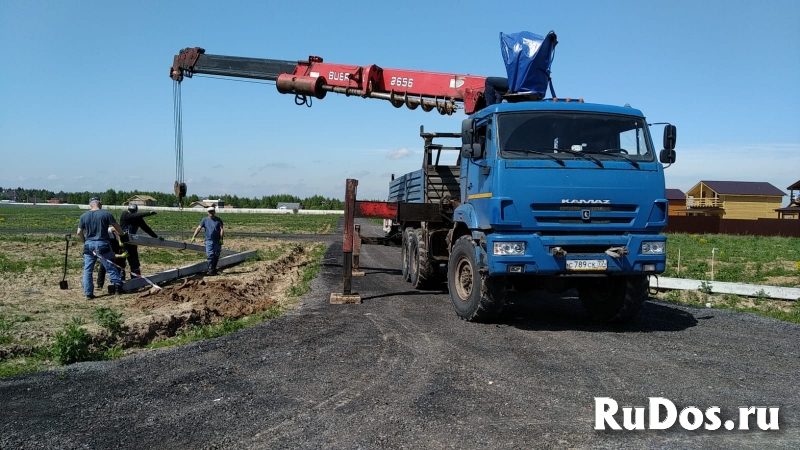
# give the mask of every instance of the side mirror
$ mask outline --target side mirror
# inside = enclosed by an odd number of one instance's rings
[[[480,143],[476,143],[474,138],[475,134],[475,121],[472,119],[464,119],[462,122],[462,133],[461,131],[462,141],[461,156],[467,158],[478,158],[482,157],[483,153],[482,145]]]
[[[663,143],[663,148],[667,150],[673,150],[675,147],[677,134],[676,127],[670,124],[666,124],[664,128]]]
[[[662,149],[659,158],[661,163],[666,164],[671,164],[675,162],[676,158],[676,154],[675,150],[671,149]]]
[[[461,134],[462,140],[462,145],[472,144],[473,139],[473,135],[475,127],[475,121],[472,119],[463,119],[462,122]]]

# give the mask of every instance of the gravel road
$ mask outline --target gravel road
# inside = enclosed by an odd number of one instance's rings
[[[398,272],[399,248],[364,246],[360,265],[368,276],[354,279],[354,290],[362,295],[363,305],[328,305],[328,294],[341,288],[341,242],[330,245],[324,266],[300,308],[274,320],[231,335],[178,348],[144,352],[120,360],[72,365],[59,370],[0,380],[0,448],[111,448],[356,449],[397,448],[420,449],[626,448],[800,448],[800,326],[734,312],[678,306],[653,300],[647,303],[634,324],[624,328],[601,327],[587,322],[575,296],[538,293],[515,296],[499,324],[464,323],[456,316],[445,291],[411,291]],[[666,431],[595,431],[595,397],[610,397],[623,406],[647,406],[649,397],[669,398],[679,411],[688,406],[721,407],[720,420],[737,419],[739,406],[779,406],[779,431],[760,431],[751,416],[749,430],[685,431],[678,424]],[[364,223],[365,230],[377,231],[377,225]],[[614,416],[622,424],[622,412]]]

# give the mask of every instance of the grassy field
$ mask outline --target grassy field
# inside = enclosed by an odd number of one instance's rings
[[[238,233],[316,234],[325,234],[332,231],[340,216],[335,214],[315,215],[283,214],[244,214],[219,212],[218,216],[225,222],[226,231],[232,234]],[[86,211],[78,208],[18,207],[0,207],[0,230],[12,230],[68,232],[74,232],[77,227],[80,215]],[[185,210],[181,211],[160,211],[156,214],[145,219],[152,229],[157,232],[182,232],[191,233],[206,213],[201,211]],[[118,220],[123,210],[109,210]]]
[[[668,234],[668,254],[667,269],[664,276],[705,280],[725,281],[793,287],[800,287],[800,238],[708,235]],[[237,233],[326,234],[334,229],[339,215],[253,214],[226,214],[222,212],[219,216],[225,221],[226,231],[231,237]],[[58,208],[0,207],[0,230],[26,230],[65,232],[74,232],[81,214],[86,211],[76,208]],[[178,211],[162,211],[145,219],[156,232],[180,232],[191,233],[205,213],[192,210]],[[0,272],[23,270],[19,262],[0,251]],[[58,265],[59,256],[50,254],[29,262],[35,268],[48,268]],[[10,237],[0,233],[0,242],[5,239],[51,242],[64,237],[27,235]],[[165,251],[159,258],[173,258],[174,253]],[[111,210],[112,214],[119,218],[120,210]],[[712,272],[712,250],[714,251]]]
[[[791,287],[800,287],[800,238],[710,235],[669,234],[667,248],[667,269],[663,276],[705,280],[710,280]],[[713,251],[713,276],[712,273],[712,249]]]

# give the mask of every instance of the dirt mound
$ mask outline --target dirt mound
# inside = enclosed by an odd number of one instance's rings
[[[119,338],[123,347],[145,344],[175,335],[178,331],[192,325],[204,325],[228,319],[239,318],[263,311],[280,304],[286,288],[297,280],[301,267],[307,264],[307,248],[301,244],[291,247],[289,252],[276,261],[257,268],[255,272],[241,279],[231,279],[221,278],[209,279],[196,277],[183,280],[180,284],[162,289],[153,288],[141,294],[130,303],[128,307],[143,310],[152,310],[153,314],[126,322],[127,330]],[[98,336],[101,340],[107,336]]]

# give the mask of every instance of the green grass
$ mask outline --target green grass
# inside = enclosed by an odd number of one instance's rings
[[[789,287],[800,286],[800,238],[714,235],[667,234],[667,269],[663,276],[707,280],[711,280],[712,249],[717,249],[714,253],[714,281],[736,282],[754,284],[765,284],[769,278],[786,277],[785,281],[776,284]],[[680,272],[678,270],[680,256]]]
[[[80,326],[82,321],[74,319],[64,326],[52,346],[47,346],[36,349],[30,356],[20,356],[5,360],[0,360],[0,378],[10,377],[26,373],[31,373],[56,367],[58,363],[67,364],[82,361],[110,360],[119,358],[124,356],[124,350],[119,347],[90,348],[89,338]],[[218,323],[201,326],[195,326],[171,338],[148,345],[144,347],[152,349],[183,345],[191,342],[218,337],[232,333],[264,321],[280,316],[284,311],[280,306],[274,306],[264,311],[237,319],[228,319]],[[10,329],[10,321],[3,319],[0,325]],[[96,314],[101,317],[109,314]]]
[[[2,315],[0,315],[0,344],[7,344],[12,342],[13,340],[12,336],[9,333],[14,325],[14,320],[9,319]]]
[[[35,320],[34,318],[28,315],[17,315],[11,318],[7,317],[0,313],[0,344],[8,344],[14,342],[13,336],[10,333],[13,328],[19,323],[29,322]]]
[[[27,373],[31,373],[56,367],[56,363],[52,359],[49,349],[42,348],[30,356],[13,358],[8,360],[0,360],[0,378],[5,378]]]
[[[224,221],[227,231],[233,234],[237,232],[248,232],[286,234],[308,234],[329,233],[333,231],[340,215],[333,214],[314,215],[308,214],[266,214],[226,213],[222,211],[217,214]],[[74,233],[77,228],[79,216],[87,210],[76,208],[20,207],[0,207],[0,230],[33,230]],[[205,212],[190,210],[182,211],[159,211],[156,215],[145,217],[146,221],[155,232],[181,232],[192,233],[202,218],[206,216]],[[123,211],[108,209],[118,220]]]
[[[199,253],[180,251],[150,247],[145,250],[146,252],[140,250],[140,260],[145,260],[151,264],[160,264],[180,266],[196,262],[199,260],[205,260],[205,255]]]
[[[194,326],[185,331],[179,332],[176,336],[157,342],[147,345],[146,348],[155,349],[183,345],[200,340],[215,338],[232,333],[261,322],[280,316],[284,312],[282,308],[275,306],[264,311],[237,319],[227,319],[218,323]]]
[[[32,260],[20,261],[0,252],[0,272],[17,273],[21,273],[25,272],[27,268],[45,270],[50,270],[57,267],[63,267],[63,256],[51,255],[42,255]]]
[[[298,284],[290,286],[288,294],[293,297],[298,297],[311,290],[310,283],[316,276],[320,269],[320,262],[325,252],[325,245],[317,245],[311,252],[308,260],[308,264],[304,267],[301,273],[301,278]]]

